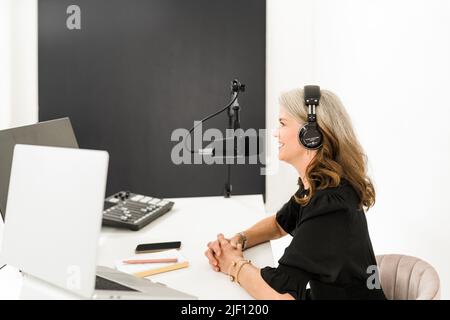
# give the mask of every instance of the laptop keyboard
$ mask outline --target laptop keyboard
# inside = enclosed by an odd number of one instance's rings
[[[96,275],[95,288],[97,290],[103,290],[124,291],[130,291],[139,292],[136,290],[120,284],[116,282],[97,276]]]

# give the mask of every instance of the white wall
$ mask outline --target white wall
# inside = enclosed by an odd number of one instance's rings
[[[268,0],[268,80],[268,104],[267,115],[269,127],[273,125],[277,107],[274,97],[286,86],[299,87],[311,80],[335,92],[341,97],[351,116],[360,139],[369,157],[371,174],[377,187],[377,204],[367,215],[374,249],[377,254],[388,253],[410,254],[425,259],[437,268],[441,279],[443,298],[450,299],[450,253],[448,249],[450,241],[450,204],[448,200],[450,193],[450,125],[450,103],[446,95],[450,90],[450,2],[443,0],[399,0],[395,1],[345,0],[320,0],[308,1]],[[292,193],[293,171],[280,166],[280,174],[267,178],[268,210],[273,213]],[[308,4],[312,5],[313,26],[304,28]],[[298,51],[299,43],[311,43],[304,53]]]
[[[37,122],[38,118],[38,96],[37,33],[37,0],[0,0],[0,112],[0,128],[5,128],[29,124]]]
[[[10,24],[11,10],[9,1],[0,1],[0,129],[8,127],[10,120],[10,94],[11,90],[10,83],[10,43]]]
[[[12,104],[11,119],[10,126],[17,126],[35,123],[38,121],[38,53],[37,36],[38,32],[37,23],[37,0],[10,0],[12,4],[12,50],[11,69],[12,73],[11,90],[11,100]]]

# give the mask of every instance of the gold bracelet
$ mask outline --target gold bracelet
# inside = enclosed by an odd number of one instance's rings
[[[241,259],[236,261],[235,262],[234,260],[230,266],[228,274],[230,277],[230,281],[235,282],[235,276],[232,275],[231,269],[237,265],[237,263],[241,262],[242,261],[247,261],[249,260]]]
[[[242,269],[244,265],[249,264],[251,264],[251,261],[249,260],[241,260],[239,260],[244,262],[239,266],[239,267],[236,273],[235,279],[238,284],[240,285],[239,278],[238,279],[239,274]]]

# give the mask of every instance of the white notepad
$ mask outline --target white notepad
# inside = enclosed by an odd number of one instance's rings
[[[178,249],[172,249],[165,251],[157,252],[153,253],[139,254],[117,261],[115,265],[117,270],[140,277],[145,277],[160,273],[161,273],[188,267],[188,261],[181,254]],[[179,261],[172,263],[156,263],[134,264],[126,264],[122,261],[131,260],[162,259],[167,258],[177,258]]]

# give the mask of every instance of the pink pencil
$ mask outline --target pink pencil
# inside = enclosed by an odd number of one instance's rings
[[[171,263],[176,262],[179,260],[176,258],[164,258],[162,259],[154,259],[136,260],[127,260],[123,261],[123,263],[128,264],[137,264],[156,263]]]

